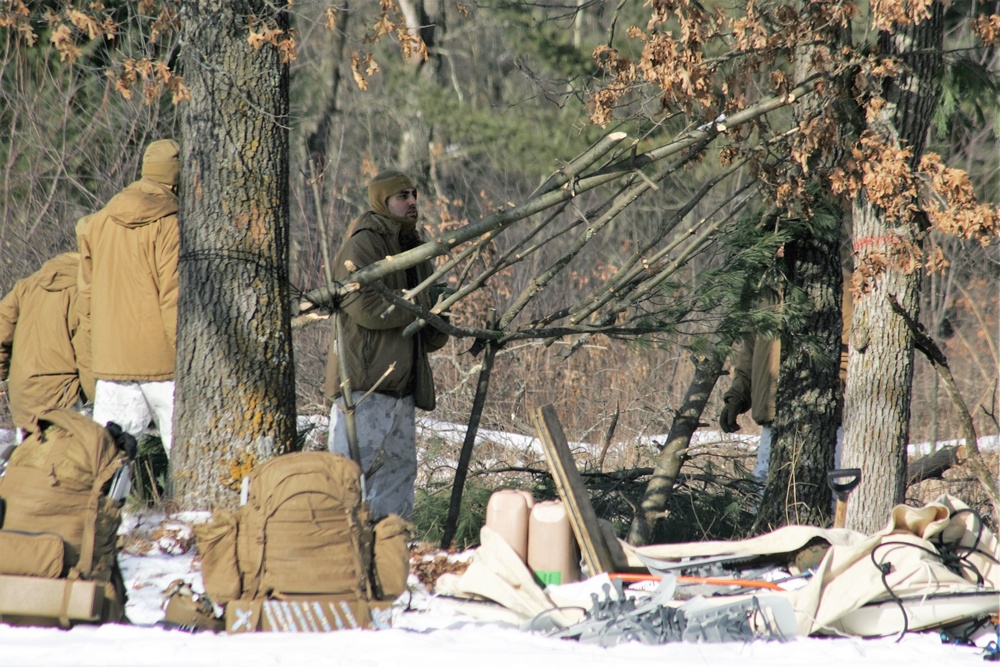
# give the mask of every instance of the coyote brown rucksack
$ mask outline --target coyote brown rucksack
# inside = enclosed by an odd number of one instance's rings
[[[195,534],[202,559],[202,572],[206,594],[215,602],[223,605],[234,599],[248,600],[278,596],[334,596],[347,601],[366,601],[395,598],[405,589],[408,555],[409,524],[394,514],[372,527],[360,490],[360,467],[350,459],[329,452],[313,451],[281,455],[254,468],[250,473],[248,501],[237,512],[215,511],[210,522],[195,527]]]
[[[63,559],[57,577],[93,580],[104,584],[105,600],[101,621],[124,622],[125,589],[117,559],[117,535],[121,520],[120,503],[107,496],[107,488],[114,475],[126,461],[108,430],[92,420],[69,409],[52,409],[39,416],[39,428],[33,432],[16,448],[0,481],[0,496],[6,505],[1,532],[20,533],[46,533],[59,536],[63,542]]]

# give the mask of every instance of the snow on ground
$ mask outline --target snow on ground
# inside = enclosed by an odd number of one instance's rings
[[[228,667],[262,667],[316,663],[331,667],[447,667],[463,665],[482,667],[582,667],[588,665],[642,667],[692,667],[696,666],[757,667],[869,665],[881,667],[948,667],[983,663],[984,646],[989,637],[980,640],[980,648],[944,644],[934,632],[878,639],[840,638],[796,638],[785,643],[760,641],[717,644],[672,643],[659,646],[632,644],[606,648],[532,634],[502,623],[484,623],[465,617],[424,590],[413,577],[413,591],[402,598],[395,609],[392,630],[350,630],[321,634],[260,633],[231,635],[203,632],[195,634],[155,627],[162,618],[162,592],[172,580],[183,579],[200,591],[201,581],[191,546],[189,523],[197,517],[186,516],[167,521],[155,516],[129,516],[122,532],[146,536],[142,543],[153,547],[141,553],[135,548],[120,555],[129,595],[127,613],[133,625],[80,626],[69,630],[13,627],[0,623],[0,666],[5,667]],[[539,446],[534,438],[483,432],[479,437],[506,443],[528,453]],[[464,427],[425,422],[423,427],[462,441]],[[997,449],[997,437],[980,440],[981,449]],[[756,443],[748,436],[739,436],[749,447]]]
[[[943,645],[931,635],[907,636],[903,641],[842,639],[832,640],[800,639],[788,643],[627,645],[608,649],[540,637],[497,625],[472,624],[455,619],[446,622],[438,629],[351,630],[324,634],[257,633],[252,635],[194,634],[133,626],[107,626],[67,630],[0,627],[0,659],[5,667],[99,667],[125,665],[132,667],[259,667],[318,664],[327,667],[457,667],[464,664],[479,667],[582,667],[596,664],[605,667],[681,667],[698,666],[727,667],[838,667],[842,665],[878,665],[882,667],[953,667],[983,663],[980,649]]]
[[[477,433],[476,444],[489,442],[501,445],[510,450],[533,454],[537,458],[545,455],[538,437],[511,433],[480,429]],[[693,432],[691,447],[710,446],[722,443],[741,446],[750,449],[756,448],[760,435],[745,433],[725,434],[719,431],[710,429],[700,429]],[[427,418],[418,418],[418,439],[433,436],[445,439],[455,444],[461,444],[465,438],[466,426]],[[981,451],[996,451],[1000,446],[1000,435],[979,436],[977,443]],[[667,434],[643,436],[631,444],[660,448],[667,438]],[[930,454],[934,448],[930,442],[908,444],[908,453],[912,456],[924,456]],[[588,443],[578,443],[569,443],[571,449],[599,450],[601,446]],[[310,422],[318,429],[323,430],[327,428],[328,419],[323,417],[312,417]],[[962,440],[949,440],[936,442],[936,450],[960,444]]]
[[[411,577],[411,590],[395,606],[391,630],[347,630],[329,633],[194,634],[155,627],[162,618],[162,592],[174,579],[184,579],[200,591],[202,582],[190,544],[190,515],[164,521],[158,516],[128,517],[123,530],[146,535],[144,553],[122,552],[121,561],[129,594],[127,613],[133,625],[80,626],[69,630],[0,626],[0,664],[4,667],[228,667],[259,667],[314,664],[332,667],[448,667],[468,664],[477,667],[582,667],[588,665],[642,667],[692,667],[696,666],[757,667],[868,665],[883,667],[945,667],[983,663],[984,648],[943,644],[935,633],[909,634],[897,643],[895,637],[870,640],[855,638],[796,638],[786,642],[753,641],[718,644],[673,643],[657,646],[626,644],[611,649],[533,634],[502,623],[474,621],[442,603]]]

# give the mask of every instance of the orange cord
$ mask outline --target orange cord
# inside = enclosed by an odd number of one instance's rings
[[[711,577],[676,576],[677,583],[691,583],[726,586],[739,586],[784,591],[782,587],[772,582],[753,580],[721,578]],[[659,581],[663,579],[660,575],[644,574],[620,573],[610,573],[609,577],[613,579],[619,579],[625,582]]]

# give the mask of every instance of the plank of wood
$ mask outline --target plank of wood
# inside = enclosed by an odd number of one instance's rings
[[[545,405],[535,410],[533,416],[547,462],[560,497],[566,507],[571,527],[579,545],[590,576],[615,570],[611,554],[605,541],[596,515],[574,460],[560,422],[553,406]]]

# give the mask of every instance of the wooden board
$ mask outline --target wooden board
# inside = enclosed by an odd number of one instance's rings
[[[597,517],[578,471],[564,433],[553,406],[545,405],[535,410],[533,417],[556,488],[566,508],[571,526],[590,576],[616,571],[609,548],[604,539]]]

